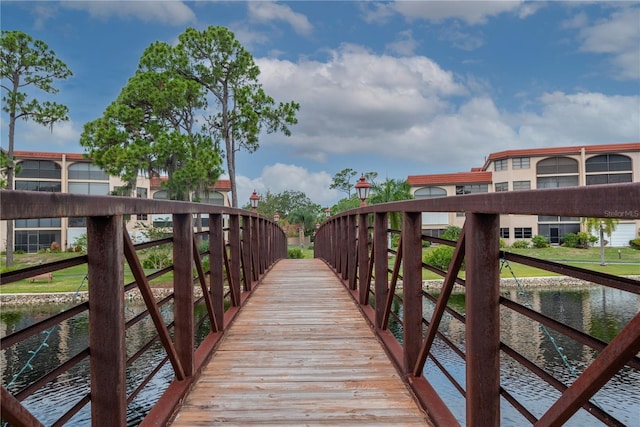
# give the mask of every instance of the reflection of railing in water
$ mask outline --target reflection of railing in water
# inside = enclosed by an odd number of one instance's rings
[[[458,421],[422,373],[427,360],[436,365],[466,400],[466,421],[468,425],[499,425],[501,398],[508,402],[528,421],[536,425],[560,425],[582,408],[607,425],[622,425],[614,417],[593,403],[592,396],[605,385],[610,378],[622,370],[640,371],[640,314],[636,314],[609,344],[580,329],[566,325],[551,315],[542,313],[500,294],[499,279],[500,258],[634,294],[640,294],[640,281],[499,251],[500,214],[551,215],[600,218],[610,216],[613,211],[619,218],[636,219],[640,218],[640,183],[518,192],[492,193],[400,202],[371,206],[342,213],[326,221],[316,233],[315,254],[326,261],[344,281],[393,357],[422,404],[436,424],[454,425]],[[565,384],[512,347],[501,341],[500,332],[501,309],[529,319],[599,354],[572,383]],[[500,358],[505,356],[524,367],[559,395],[545,411],[534,414],[518,398],[519,390],[509,390],[501,384]],[[423,236],[421,229],[421,212],[466,212],[466,222],[458,242]],[[454,246],[454,254],[446,272],[425,264],[422,259],[422,240]],[[465,364],[465,381],[457,380],[431,352],[435,340],[448,346]],[[438,329],[445,312],[465,328],[464,346],[457,345]],[[444,278],[439,297],[435,298],[422,290],[422,269],[435,272]],[[464,316],[447,304],[455,284],[464,286],[466,295]],[[402,231],[388,229],[388,215],[395,212],[403,215]],[[402,339],[397,340],[388,330],[390,316],[402,327]],[[422,298],[430,299],[435,307],[430,318],[423,318]],[[400,234],[398,251],[388,250],[388,233]],[[402,301],[402,312],[396,316],[391,308],[395,299]],[[458,277],[463,260],[466,265],[465,279]],[[388,266],[389,253],[396,257],[393,269]],[[396,286],[402,280],[402,296],[396,295]]]
[[[166,365],[171,367],[175,378],[146,418],[149,423],[163,423],[169,418],[176,404],[187,391],[219,340],[223,329],[236,315],[255,284],[278,259],[286,256],[286,241],[283,231],[272,221],[248,211],[204,204],[111,197],[1,190],[1,220],[40,218],[87,217],[88,254],[60,261],[5,273],[0,278],[2,285],[78,265],[88,264],[89,300],[2,338],[0,347],[3,351],[30,337],[41,333],[65,321],[89,313],[89,345],[46,374],[18,390],[1,389],[2,419],[13,425],[40,425],[39,421],[20,403],[46,385],[88,360],[91,389],[71,403],[53,424],[65,424],[86,405],[90,404],[92,425],[126,426],[128,406]],[[123,225],[123,218],[128,214],[172,214],[173,234],[170,238],[134,245]],[[138,251],[163,244],[172,244],[174,264],[148,275],[142,269]],[[144,355],[160,342],[167,356],[133,387],[127,391],[127,367],[144,360]],[[127,354],[127,331],[145,319],[151,319],[158,333],[140,344],[139,348]],[[200,213],[209,214],[209,230],[198,235],[208,241],[208,248],[201,253],[196,244],[197,235],[193,232],[192,215]],[[127,316],[124,306],[125,294],[136,288],[140,290],[147,309],[135,316]],[[172,292],[164,298],[154,299],[149,281],[172,274]],[[135,279],[132,283],[124,284],[123,259],[126,259]],[[163,307],[173,307],[171,319],[165,319]],[[202,268],[202,256],[209,258],[208,272]],[[194,285],[202,289],[201,298],[194,297]],[[196,335],[204,335],[202,328],[209,330],[200,343]],[[223,229],[223,215],[229,226]],[[193,312],[205,312],[198,319]],[[194,310],[194,306],[202,306],[206,309]]]

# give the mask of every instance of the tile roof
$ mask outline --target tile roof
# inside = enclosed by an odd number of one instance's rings
[[[475,172],[465,172],[445,174],[418,175],[408,176],[407,181],[411,186],[436,185],[468,184],[473,183],[492,183],[492,172]]]

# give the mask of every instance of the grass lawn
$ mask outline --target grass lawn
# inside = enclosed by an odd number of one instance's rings
[[[561,262],[571,265],[615,275],[640,275],[640,251],[629,248],[605,248],[605,257],[606,265],[600,265],[600,248],[578,249],[554,247],[540,249],[515,249],[507,248],[506,251],[538,258]],[[0,287],[0,293],[36,293],[71,292],[87,290],[87,283],[83,281],[87,271],[86,265],[79,265],[56,272],[52,283],[41,279],[32,283],[28,280],[24,280]],[[16,254],[13,270],[73,257],[79,255],[75,253],[44,253],[40,254]],[[510,265],[517,277],[526,277],[549,276],[554,274],[527,266],[511,263]],[[164,283],[172,283],[172,274],[170,273],[163,277],[153,280],[152,285],[160,286]],[[442,278],[440,276],[427,270],[423,270],[423,279],[428,280]],[[133,282],[133,276],[125,263],[125,283]],[[313,258],[313,250],[307,247],[302,250],[305,259]],[[5,259],[2,255],[0,262],[0,270],[5,273]],[[502,277],[511,277],[511,273],[505,268],[502,273]],[[395,258],[389,258],[389,268],[393,268]],[[423,255],[434,248],[423,249]]]

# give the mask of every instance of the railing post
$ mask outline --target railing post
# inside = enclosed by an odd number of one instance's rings
[[[224,281],[223,268],[224,258],[223,251],[225,250],[222,218],[222,214],[209,214],[209,249],[210,293],[214,311],[214,314],[219,331],[224,330]]]
[[[500,366],[499,349],[500,345],[499,276],[499,215],[467,213],[465,254],[466,258],[466,317],[465,326],[466,356],[466,417],[468,426],[499,426],[500,422]]]
[[[347,263],[346,270],[349,290],[357,290],[357,284],[356,280],[357,274],[357,260],[356,256],[357,250],[357,246],[356,215],[349,215],[347,218],[347,250],[346,248]]]
[[[88,280],[89,284],[89,325],[91,404],[91,417],[93,426],[126,426],[127,401],[126,390],[126,351],[124,305],[123,224],[122,216],[87,217]]]
[[[229,216],[229,250],[230,278],[229,282],[231,290],[232,300],[232,304],[235,308],[241,305],[240,286],[240,230],[239,217],[236,213]]]
[[[249,215],[242,215],[242,232],[241,236],[242,244],[243,269],[244,285],[244,291],[251,291],[253,279],[253,273],[254,269],[251,262],[252,256],[252,229],[251,225],[252,219]]]
[[[376,325],[380,330],[383,326],[383,322],[385,314],[385,307],[389,292],[388,273],[387,231],[387,216],[386,212],[374,213],[374,233],[373,240],[374,250],[375,298]]]
[[[251,264],[252,270],[252,280],[256,282],[264,271],[262,268],[262,260],[265,256],[267,252],[264,251],[262,246],[260,236],[265,235],[264,230],[261,230],[260,225],[260,219],[254,216],[251,220],[251,242],[252,252],[250,258],[252,260]]]
[[[191,214],[173,214],[173,238],[174,290],[174,339],[177,353],[180,360],[186,377],[191,377],[194,372],[194,309],[193,286],[193,227]]]
[[[358,275],[359,281],[358,285],[359,289],[359,296],[360,304],[364,305],[368,304],[369,289],[370,285],[369,280],[369,261],[368,222],[369,214],[360,214],[358,224]]]
[[[419,356],[422,338],[422,261],[421,212],[406,212],[403,214],[402,233],[403,268],[403,324],[404,372],[411,373]]]

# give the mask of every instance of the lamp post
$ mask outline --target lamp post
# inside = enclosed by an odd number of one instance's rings
[[[364,175],[361,175],[360,180],[356,183],[355,188],[357,192],[358,197],[361,201],[360,207],[366,206],[366,199],[368,198],[371,187],[371,184],[366,181]]]
[[[328,206],[325,210],[325,214],[326,218],[329,218],[331,215],[331,210]]]
[[[281,216],[277,213],[279,212],[275,212],[274,216],[273,217],[274,222],[279,223],[280,217]]]
[[[256,212],[260,198],[254,189],[253,193],[252,194],[249,199],[250,199],[250,204],[254,212]]]

